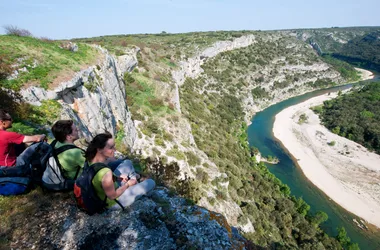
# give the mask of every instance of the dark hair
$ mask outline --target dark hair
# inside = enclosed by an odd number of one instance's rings
[[[87,161],[92,161],[95,156],[96,156],[98,148],[99,149],[103,149],[106,145],[107,141],[112,138],[112,134],[108,133],[110,132],[106,132],[101,134],[96,135],[90,143],[85,153],[85,157]]]
[[[72,133],[72,129],[73,121],[71,120],[58,120],[52,127],[52,132],[56,140],[57,140],[62,143],[66,140],[66,136],[71,134]]]
[[[0,120],[2,121],[6,120],[10,120],[11,117],[8,111],[4,109],[0,109]]]

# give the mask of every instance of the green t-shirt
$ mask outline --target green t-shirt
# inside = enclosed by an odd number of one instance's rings
[[[108,171],[112,171],[110,168],[106,167],[97,172],[92,181],[92,183],[94,187],[96,193],[101,200],[104,200],[106,195],[104,190],[102,186],[102,180],[104,176]],[[107,196],[107,208],[109,208],[115,205],[116,203],[116,201],[108,198]],[[118,187],[117,181],[116,183],[114,180],[114,186],[116,190]]]
[[[79,170],[78,177],[81,174],[84,166],[85,160],[85,158],[83,154],[83,150],[82,150],[78,148],[74,148],[65,151],[58,155],[58,159],[64,171],[63,174],[65,178],[73,180],[75,177],[77,171],[78,165],[80,168],[80,172]],[[57,142],[55,148],[57,149],[62,146],[70,144],[68,143],[62,143],[58,141]]]

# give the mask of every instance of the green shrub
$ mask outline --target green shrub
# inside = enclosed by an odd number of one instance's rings
[[[323,105],[318,106],[312,107],[310,108],[314,113],[318,114],[321,114],[323,111]]]
[[[213,197],[208,197],[208,201],[212,207],[213,206],[214,206],[216,202],[216,199]]]
[[[329,146],[333,146],[337,143],[335,141],[331,141],[327,143]]]
[[[208,184],[209,180],[209,176],[203,169],[199,168],[197,168],[196,171],[196,179],[203,183],[204,184]]]
[[[251,93],[253,97],[253,98],[262,99],[266,99],[270,97],[269,93],[263,88],[261,87],[258,87],[254,88],[251,92]]]
[[[152,148],[153,153],[157,156],[160,156],[161,154],[161,152],[155,147]]]
[[[157,136],[155,138],[155,145],[156,145],[160,146],[165,147],[166,145],[164,141],[161,137]]]
[[[164,140],[169,141],[173,141],[174,138],[173,135],[165,131],[164,130],[163,135]]]
[[[22,134],[28,135],[32,135],[37,133],[37,129],[28,125],[22,123],[16,122],[12,124],[12,128],[8,130],[14,132],[16,132]]]
[[[308,118],[308,116],[307,115],[303,113],[303,115],[302,113],[299,117],[298,124],[302,124],[306,122],[307,122]]]
[[[124,80],[125,82],[130,84],[135,82],[135,80],[131,74],[127,72],[125,72],[124,76]]]
[[[178,160],[184,160],[185,158],[185,154],[183,152],[176,148],[174,148],[172,149],[166,152],[168,153],[165,153],[169,156],[171,156],[177,159]]]
[[[201,164],[201,159],[196,155],[192,152],[190,151],[186,152],[185,151],[185,156],[186,154],[188,164],[192,166],[196,166]]]

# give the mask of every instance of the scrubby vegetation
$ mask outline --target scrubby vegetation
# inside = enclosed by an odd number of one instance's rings
[[[379,108],[380,104],[380,82],[376,82],[361,87],[347,94],[342,95],[335,99],[329,101],[325,101],[320,116],[322,121],[325,126],[333,132],[356,142],[377,153],[380,154],[380,112]]]
[[[61,106],[57,101],[52,100],[44,101],[41,106],[34,106],[23,102],[21,96],[15,92],[0,88],[0,107],[4,108],[9,111],[14,121],[12,129],[9,131],[14,131],[20,133],[29,135],[41,133],[41,132],[46,133],[51,126],[53,122],[57,119],[60,112]]]
[[[169,105],[168,101],[158,95],[155,88],[154,82],[150,78],[143,75],[139,73],[134,72],[132,73],[126,73],[124,77],[125,84],[126,88],[127,98],[127,104],[134,118],[139,120],[143,120],[147,117],[152,117],[163,116],[168,113],[170,114],[173,111],[173,107]]]
[[[343,77],[348,81],[356,81],[360,79],[360,77],[354,67],[346,62],[336,59],[328,55],[324,55],[322,58],[323,60],[333,66],[341,75]]]
[[[168,33],[152,34],[120,35],[95,37],[91,38],[85,38],[71,39],[75,42],[85,42],[91,44],[96,44],[100,45],[118,56],[124,54],[125,48],[133,48],[136,46],[140,48],[142,52],[141,64],[140,65],[144,67],[146,62],[144,62],[145,56],[149,56],[152,61],[158,62],[160,61],[164,64],[172,68],[176,68],[176,62],[183,57],[190,57],[196,52],[209,46],[217,41],[230,40],[253,32],[251,31],[219,31],[217,32],[194,32],[182,34],[170,34]]]
[[[75,52],[62,48],[62,42],[58,41],[44,40],[28,36],[2,35],[0,41],[0,86],[10,89],[18,90],[26,84],[40,86],[47,89],[54,80],[60,77],[72,76],[86,65],[93,65],[97,56],[97,50],[85,44],[78,44],[78,51]],[[11,77],[16,70],[17,76]]]

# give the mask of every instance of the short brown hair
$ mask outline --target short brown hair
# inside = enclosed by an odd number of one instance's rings
[[[72,129],[73,121],[71,120],[58,120],[53,126],[51,130],[56,140],[57,140],[62,143],[66,140],[66,136],[71,134],[72,133]]]

